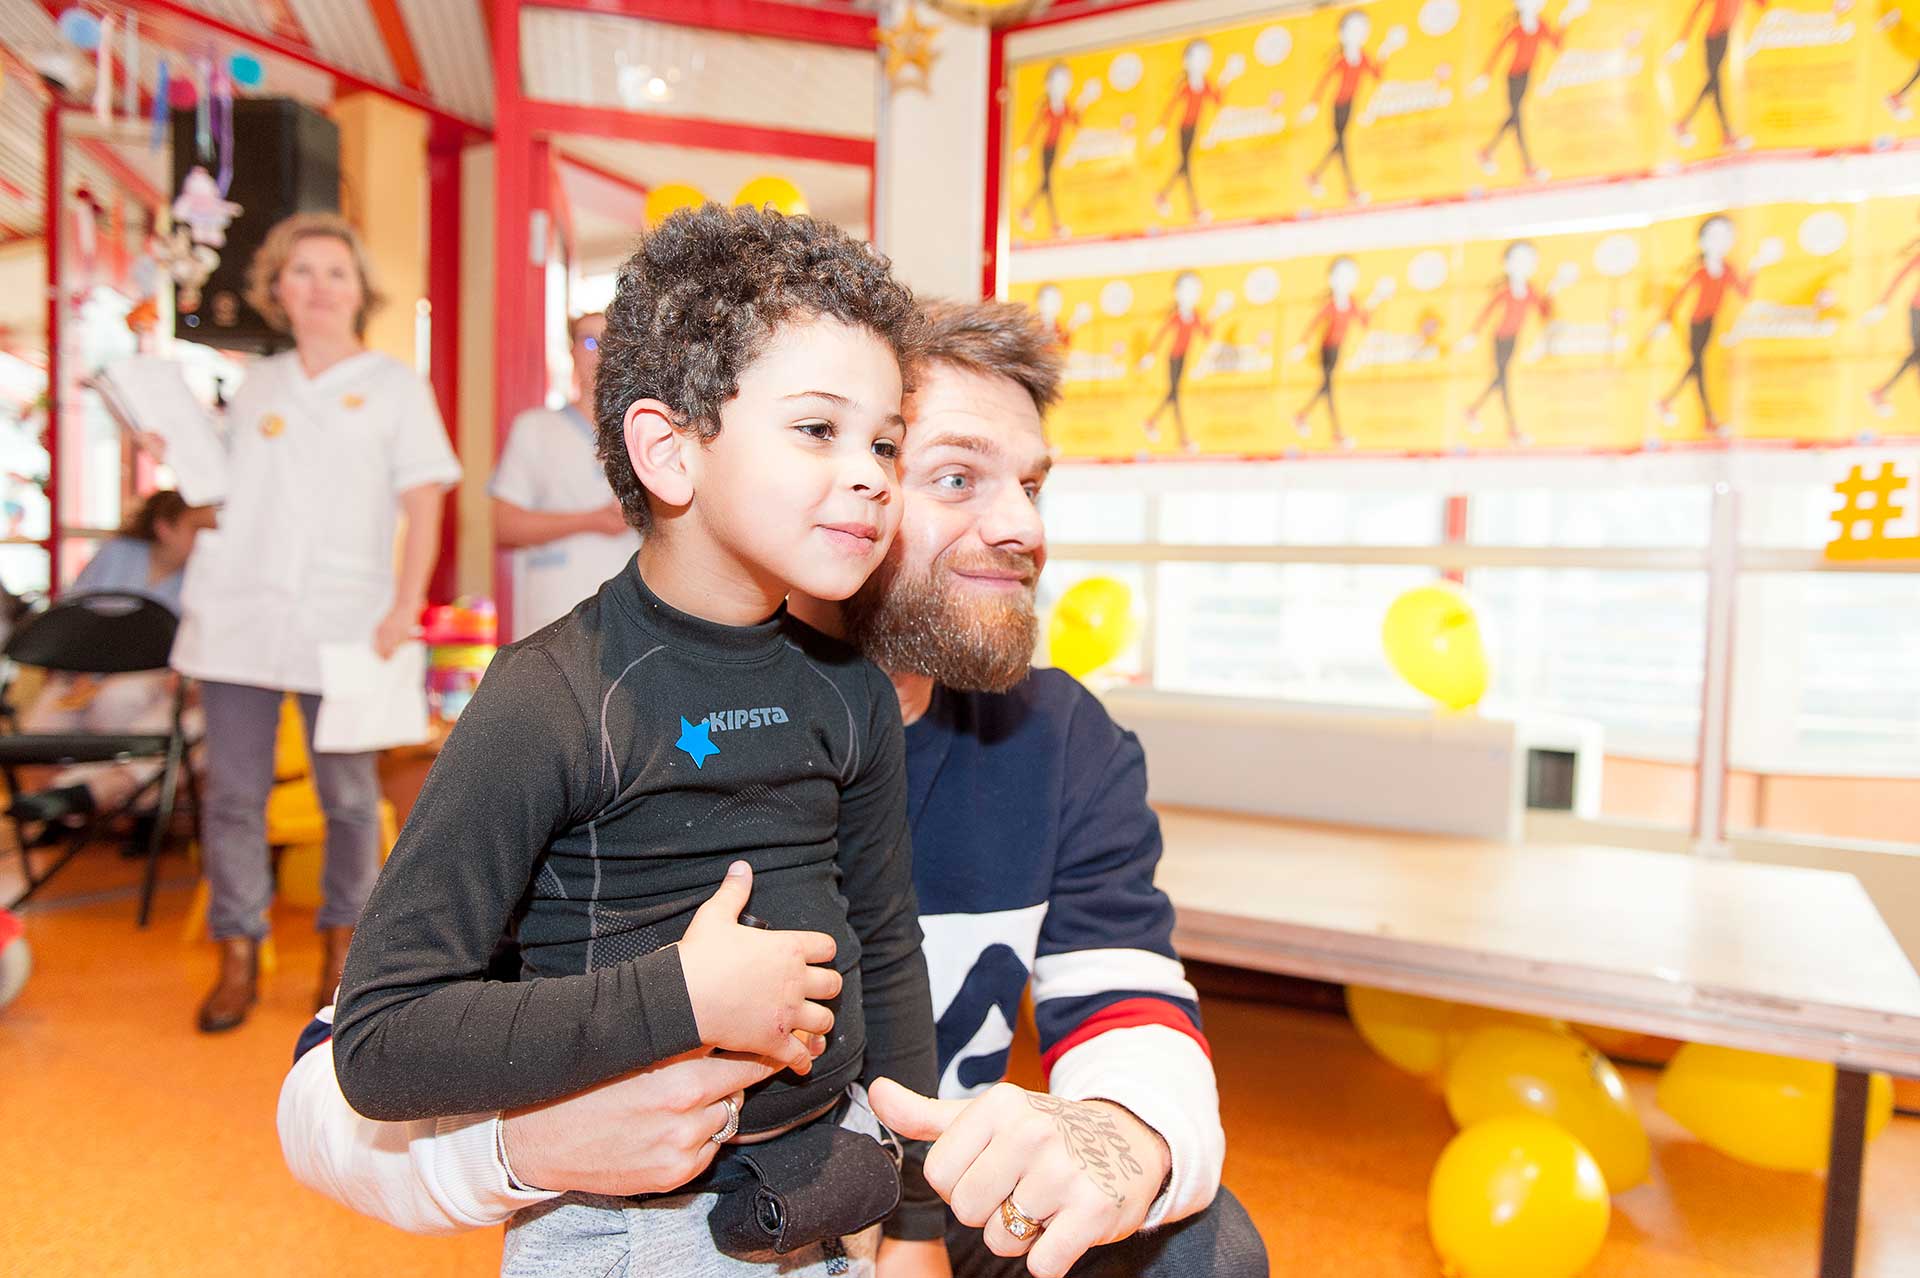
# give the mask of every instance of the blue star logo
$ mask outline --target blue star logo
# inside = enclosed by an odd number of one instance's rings
[[[689,755],[696,767],[703,769],[707,758],[719,752],[719,748],[710,741],[710,723],[704,720],[697,724],[691,723],[683,715],[680,719],[681,733],[675,747]]]

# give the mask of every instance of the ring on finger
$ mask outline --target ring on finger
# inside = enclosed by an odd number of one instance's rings
[[[1001,1222],[1011,1237],[1017,1240],[1026,1240],[1036,1236],[1046,1228],[1046,1222],[1036,1219],[1022,1211],[1010,1195],[999,1207],[999,1214]]]
[[[715,1145],[724,1144],[738,1133],[740,1121],[740,1103],[731,1095],[724,1098],[722,1102],[727,1111],[727,1119],[721,1128],[708,1138]]]

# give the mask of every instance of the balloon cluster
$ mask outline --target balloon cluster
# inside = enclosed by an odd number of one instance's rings
[[[1443,1152],[1429,1183],[1429,1232],[1451,1278],[1573,1278],[1593,1260],[1605,1239],[1611,1213],[1610,1197],[1648,1181],[1651,1146],[1619,1073],[1603,1053],[1565,1022],[1356,986],[1347,989],[1348,1010],[1364,1041],[1390,1064],[1438,1084],[1459,1132]],[[1820,1171],[1826,1167],[1835,1075],[1832,1065],[1687,1043],[1665,1068],[1657,1092],[1660,1107],[1707,1145],[1750,1164],[1779,1170]],[[1892,1111],[1891,1081],[1875,1074],[1869,1092],[1868,1138],[1887,1127]]]
[[[790,217],[809,213],[809,205],[803,192],[789,179],[767,175],[751,179],[736,193],[733,205],[757,208],[769,208]],[[650,189],[643,208],[647,225],[652,228],[679,210],[700,207],[709,201],[707,196],[697,188],[684,183],[665,183]]]

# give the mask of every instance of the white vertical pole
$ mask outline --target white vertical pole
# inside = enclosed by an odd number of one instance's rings
[[[1708,565],[1707,621],[1693,842],[1695,853],[1723,857],[1731,854],[1726,839],[1726,813],[1730,750],[1729,736],[1732,693],[1735,613],[1739,582],[1738,495],[1727,480],[1717,480],[1713,488]]]

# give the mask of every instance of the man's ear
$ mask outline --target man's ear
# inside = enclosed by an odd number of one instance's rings
[[[694,472],[688,453],[699,446],[695,438],[676,427],[673,412],[664,402],[645,398],[631,404],[625,414],[623,432],[628,459],[636,476],[654,499],[669,507],[684,507],[691,502],[694,491]]]

